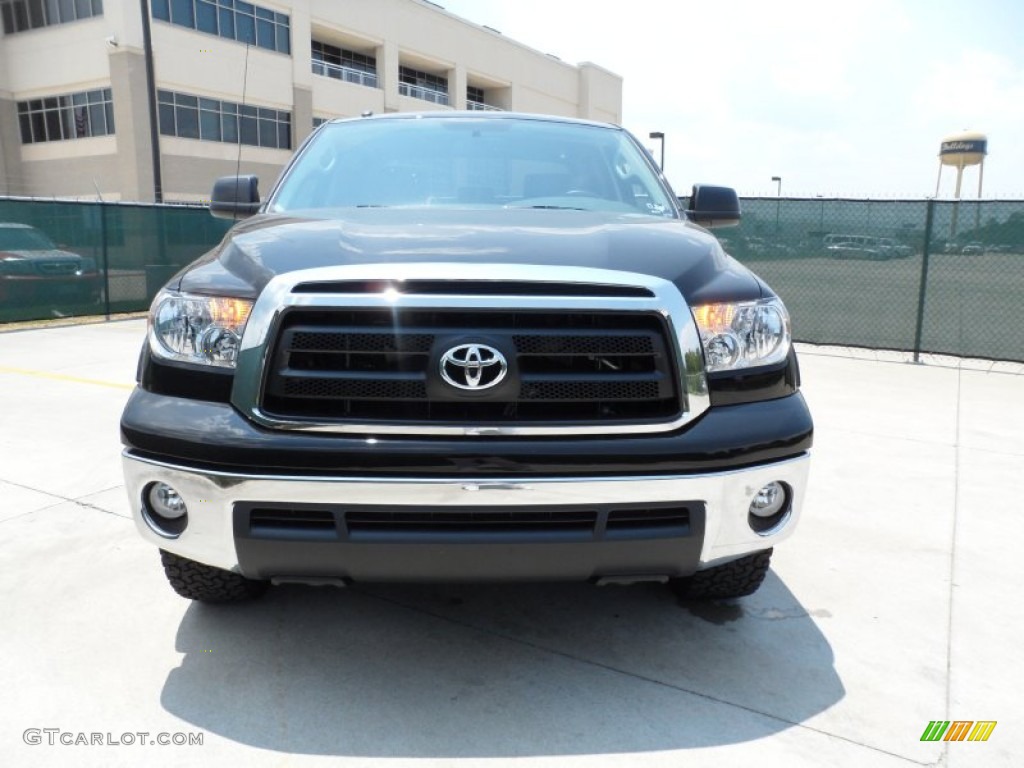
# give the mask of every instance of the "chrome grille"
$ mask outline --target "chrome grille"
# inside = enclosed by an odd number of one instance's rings
[[[293,419],[384,421],[391,423],[508,424],[628,422],[671,419],[680,413],[681,404],[665,319],[655,312],[578,312],[554,310],[380,309],[292,309],[283,315],[266,373],[262,409],[270,417]],[[504,351],[509,361],[509,385],[494,390],[465,393],[441,382],[438,363],[445,350],[464,343],[484,343]]]
[[[464,262],[348,264],[282,273],[271,279],[252,308],[240,348],[231,396],[234,407],[265,428],[341,434],[388,435],[508,436],[651,434],[680,429],[706,411],[710,404],[699,336],[687,303],[673,282],[652,275],[580,266],[545,266]],[[510,365],[489,394],[458,395],[447,382],[442,388],[438,356],[479,343],[497,349]],[[409,382],[423,382],[427,397]],[[441,348],[455,336],[459,345]]]
[[[75,275],[79,270],[79,262],[76,260],[62,259],[64,260],[43,260],[37,262],[37,269],[41,274],[57,276],[62,275]]]

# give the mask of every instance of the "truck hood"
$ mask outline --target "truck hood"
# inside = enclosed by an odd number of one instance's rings
[[[756,299],[763,295],[762,285],[748,270],[723,252],[716,239],[704,230],[687,222],[642,215],[573,210],[495,209],[368,208],[306,212],[302,215],[262,214],[233,227],[219,246],[189,267],[180,277],[180,291],[255,298],[275,275],[298,270],[348,264],[441,262],[451,264],[456,278],[458,263],[518,264],[544,266],[579,266],[635,272],[663,278],[675,283],[689,303]]]

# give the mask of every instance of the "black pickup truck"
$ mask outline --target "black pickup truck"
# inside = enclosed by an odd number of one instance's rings
[[[160,548],[167,579],[181,596],[213,603],[255,596],[272,583],[344,584],[355,581],[588,580],[598,583],[661,580],[690,597],[737,597],[757,590],[767,571],[772,547],[793,532],[803,502],[813,425],[802,395],[787,310],[768,285],[725,253],[704,227],[733,224],[741,215],[732,189],[696,185],[685,211],[642,145],[618,126],[539,116],[446,112],[379,116],[325,123],[305,142],[262,203],[254,176],[228,177],[215,183],[211,213],[241,220],[217,247],[175,276],[153,301],[138,379],[121,421],[126,487],[141,535]]]

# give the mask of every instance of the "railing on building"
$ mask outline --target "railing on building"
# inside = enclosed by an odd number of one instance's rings
[[[504,111],[499,107],[487,104],[483,102],[471,100],[467,100],[467,110],[474,111]]]
[[[435,89],[399,82],[399,94],[443,105],[449,105],[449,97],[447,93]]]
[[[374,88],[378,88],[378,77],[376,73],[366,72],[345,66],[317,60],[313,60],[311,64],[313,73],[319,75],[341,80],[363,86]]]

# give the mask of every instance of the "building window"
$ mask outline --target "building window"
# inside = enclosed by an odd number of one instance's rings
[[[485,93],[484,89],[474,86],[467,86],[467,109],[481,111],[502,111],[500,107],[494,106],[486,102]]]
[[[161,135],[228,143],[236,143],[278,149],[291,149],[291,116],[290,112],[205,98],[170,91],[158,90],[159,123]]]
[[[221,37],[245,43],[269,50],[290,54],[290,16],[240,0],[152,0],[151,5],[153,18]]]
[[[313,116],[312,121],[312,126],[314,130],[326,122],[327,122],[332,118],[326,118]]]
[[[328,44],[312,40],[312,73],[374,88],[379,87],[375,56],[358,53]]]
[[[27,144],[109,135],[115,133],[111,89],[106,88],[32,100],[17,103],[17,107],[22,143]]]
[[[399,66],[399,90],[400,94],[444,105],[449,103],[447,78],[413,69],[405,66]]]
[[[103,14],[102,0],[0,0],[0,16],[4,32],[8,34],[99,16]]]

